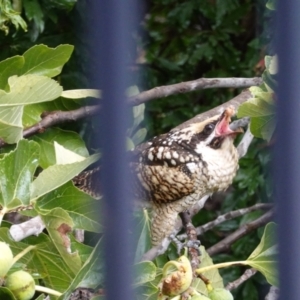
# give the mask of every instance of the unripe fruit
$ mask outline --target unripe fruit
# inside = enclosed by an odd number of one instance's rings
[[[5,285],[14,295],[18,300],[29,300],[34,296],[35,292],[35,283],[33,278],[29,273],[22,270],[14,272],[7,277]]]
[[[0,277],[4,277],[12,266],[13,259],[13,255],[9,245],[4,242],[0,242]]]
[[[208,295],[211,300],[234,300],[234,299],[231,293],[227,290],[223,288],[216,288],[209,292]]]
[[[160,284],[160,288],[163,295],[172,296],[176,296],[182,293],[187,290],[190,286],[193,278],[193,274],[190,262],[186,256],[182,256],[176,261],[170,261],[164,266],[163,271],[163,278]],[[169,273],[169,270],[174,268],[178,270]]]

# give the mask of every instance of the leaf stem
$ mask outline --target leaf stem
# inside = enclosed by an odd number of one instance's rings
[[[2,222],[4,216],[8,210],[7,207],[2,207],[1,211],[0,212],[0,226]]]
[[[228,262],[216,264],[200,268],[195,270],[195,271],[197,274],[206,272],[214,269],[228,267],[234,265],[241,264],[246,265],[248,264],[247,261],[235,261],[233,262]]]
[[[29,246],[16,255],[13,259],[12,265],[14,264],[21,258],[30,251],[35,248],[37,247],[32,245],[30,246]]]
[[[35,290],[41,292],[52,295],[57,296],[61,296],[62,294],[62,293],[52,289],[45,287],[37,285],[35,285]]]

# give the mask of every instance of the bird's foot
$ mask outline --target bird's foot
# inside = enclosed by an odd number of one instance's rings
[[[176,246],[178,255],[180,255],[181,254],[183,249],[186,247],[191,249],[195,249],[200,257],[201,253],[199,249],[199,248],[201,244],[200,240],[188,240],[184,242],[182,242],[177,238],[175,234],[171,234],[169,238]]]

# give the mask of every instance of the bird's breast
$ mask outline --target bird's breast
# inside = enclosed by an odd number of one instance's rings
[[[236,149],[232,143],[224,144],[221,148],[216,150],[211,148],[207,147],[201,152],[203,163],[202,169],[195,168],[195,185],[205,185],[208,192],[212,192],[219,191],[226,189],[232,182],[232,181],[235,176],[238,169],[238,154]],[[189,167],[192,169],[192,166]]]

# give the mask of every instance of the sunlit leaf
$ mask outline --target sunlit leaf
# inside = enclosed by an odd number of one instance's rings
[[[64,147],[55,141],[54,142],[54,147],[56,160],[56,164],[61,165],[71,164],[85,160],[85,157],[82,156]]]
[[[59,128],[51,128],[43,133],[33,136],[31,139],[35,141],[39,144],[41,149],[40,160],[40,166],[44,169],[52,165],[56,164],[56,158],[54,146],[55,141],[61,145],[65,148],[81,156],[87,157],[89,154],[84,142],[78,133],[70,131],[63,130]]]
[[[75,90],[67,90],[62,92],[61,96],[65,98],[76,99],[91,97],[96,98],[101,98],[101,93],[99,90],[91,89],[79,89]]]
[[[278,274],[277,270],[278,252],[275,236],[276,234],[276,224],[272,222],[266,225],[264,233],[258,246],[252,253],[247,260],[247,264],[254,268],[258,270],[265,276],[267,280],[271,285],[278,286]]]
[[[96,154],[89,157],[82,161],[70,164],[62,165],[54,165],[49,167],[41,172],[36,179],[32,182],[31,187],[31,198],[38,198],[55,189],[61,186],[65,183],[73,178],[81,172],[91,164],[95,162],[99,159],[99,155]]]
[[[254,136],[259,137],[265,139],[269,141],[273,134],[275,127],[275,109],[274,105],[272,101],[272,93],[261,91],[263,90],[255,89],[255,98],[251,98],[240,106],[238,112],[238,118],[245,117],[251,117],[251,121],[250,126],[251,131]]]
[[[17,76],[13,76],[9,78],[8,82],[10,90],[11,91],[7,92],[0,90],[0,106],[4,107],[11,106],[23,105],[42,102],[53,100],[59,97],[62,91],[61,86],[55,81],[49,78],[44,76],[34,75],[24,75],[19,77]]]
[[[55,48],[50,48],[45,45],[36,45],[27,50],[23,55],[25,61],[24,65],[21,71],[20,70],[21,74],[34,74],[41,75],[49,77],[53,77],[58,75],[61,71],[63,66],[69,59],[73,51],[74,46],[70,45],[60,45]]]

